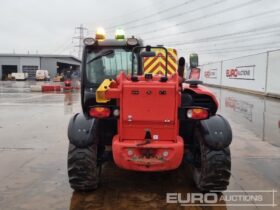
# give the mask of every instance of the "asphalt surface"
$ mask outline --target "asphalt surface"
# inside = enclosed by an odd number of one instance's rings
[[[66,164],[68,144],[67,135],[67,127],[70,117],[75,113],[80,111],[79,93],[50,93],[30,92],[30,85],[36,82],[4,82],[0,81],[0,210],[35,210],[40,209],[63,210],[67,209],[76,210],[105,209],[216,209],[271,209],[267,206],[259,207],[257,202],[249,202],[246,208],[233,206],[227,201],[216,203],[216,206],[189,206],[183,207],[179,204],[166,204],[166,193],[182,193],[182,195],[198,192],[194,186],[189,169],[183,165],[178,170],[161,173],[141,173],[122,170],[116,167],[112,162],[108,162],[104,165],[102,173],[102,182],[100,187],[96,192],[84,193],[73,192],[68,183]],[[277,190],[274,194],[274,202],[279,205],[274,208],[279,210],[280,195],[280,100],[234,92],[228,90],[212,89],[219,99],[220,103],[219,113],[228,118],[234,133],[234,138],[231,146],[232,162],[232,176],[228,190],[241,191],[242,194],[248,194],[252,191]],[[272,192],[263,192],[264,203],[272,204]]]

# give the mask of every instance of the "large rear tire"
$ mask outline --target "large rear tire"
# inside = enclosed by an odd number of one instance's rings
[[[96,145],[93,145],[89,147],[85,148],[78,148],[72,144],[70,143],[69,142],[68,161],[68,171],[69,181],[71,188],[77,191],[89,191],[97,189],[99,182],[99,170],[97,166],[97,150]]]
[[[230,149],[229,147],[219,150],[214,150],[210,148],[206,145],[200,132],[197,129],[195,132],[195,139],[193,151],[194,162],[192,168],[194,181],[198,189],[203,192],[216,191],[222,191],[226,190],[229,183],[231,166],[231,162]]]
[[[94,139],[93,144],[84,148],[79,148],[69,142],[68,157],[68,171],[69,181],[71,188],[77,191],[91,191],[97,189],[99,184],[100,176],[101,164],[98,158],[98,150],[97,125],[97,121],[95,121],[93,129],[94,135]]]

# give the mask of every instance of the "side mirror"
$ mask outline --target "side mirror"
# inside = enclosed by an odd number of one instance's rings
[[[195,53],[191,53],[189,57],[189,62],[191,70],[193,68],[197,68],[197,67],[199,63],[198,59],[198,55]]]
[[[140,53],[140,56],[143,57],[155,57],[156,55],[157,54],[153,51],[144,51]]]

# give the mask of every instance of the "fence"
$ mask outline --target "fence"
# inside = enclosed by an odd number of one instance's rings
[[[201,77],[202,81],[206,84],[235,89],[246,90],[244,91],[254,92],[266,95],[280,97],[280,50],[275,50],[277,51],[272,51],[233,59],[207,64],[201,66]]]

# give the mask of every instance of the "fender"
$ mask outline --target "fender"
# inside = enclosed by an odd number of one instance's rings
[[[93,134],[94,128],[93,130],[94,123],[94,119],[88,118],[83,114],[85,113],[77,113],[71,118],[68,127],[68,138],[70,142],[71,143],[75,145],[76,147],[83,148],[87,147],[93,144],[94,138],[93,139],[94,132]]]
[[[182,85],[182,91],[186,90],[190,90],[196,93],[197,94],[202,94],[210,96],[214,101],[217,107],[219,107],[219,103],[216,98],[214,94],[209,89],[202,85],[199,85],[195,88],[190,87],[190,84],[184,83]]]
[[[206,144],[211,148],[215,150],[219,150],[223,149],[227,147],[231,144],[232,140],[232,131],[230,125],[226,119],[220,115],[216,115],[209,118],[210,119],[200,121],[200,131]]]

